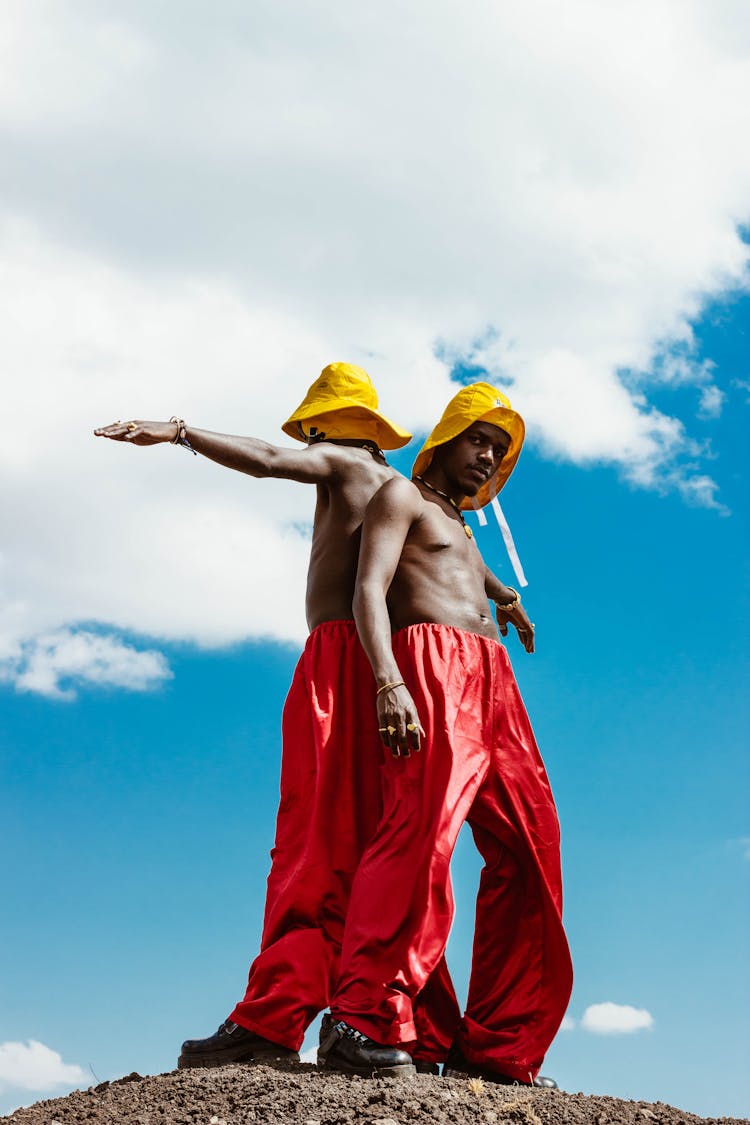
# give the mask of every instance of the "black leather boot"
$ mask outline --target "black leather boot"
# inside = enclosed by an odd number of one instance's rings
[[[274,1060],[299,1061],[299,1056],[297,1052],[274,1043],[234,1023],[227,1019],[212,1036],[202,1039],[184,1041],[178,1061],[178,1068],[205,1067],[217,1067],[233,1063],[270,1061]]]
[[[428,1074],[436,1076],[440,1076],[440,1066],[437,1062],[433,1062],[412,1058],[413,1064],[418,1074]],[[322,1018],[320,1029],[319,1042],[321,1045],[330,1034],[334,1026],[335,1022],[332,1015],[327,1011]]]
[[[440,1067],[438,1063],[425,1060],[415,1059],[413,1060],[416,1071],[419,1074],[428,1074],[440,1077]]]
[[[317,1056],[318,1068],[368,1077],[409,1077],[415,1075],[416,1070],[410,1055],[398,1048],[377,1043],[341,1020],[337,1021],[330,1018],[327,1035],[323,1036],[321,1026],[321,1041]]]
[[[558,1084],[554,1079],[540,1075],[536,1078],[527,1082],[523,1082],[497,1072],[472,1064],[467,1061],[458,1047],[454,1044],[451,1048],[443,1068],[443,1077],[449,1078],[466,1079],[473,1077],[479,1077],[488,1082],[496,1084],[526,1086],[539,1088],[558,1089]]]

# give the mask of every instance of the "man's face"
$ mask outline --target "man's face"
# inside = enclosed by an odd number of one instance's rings
[[[484,421],[474,423],[440,450],[440,464],[447,478],[467,497],[475,496],[480,489],[497,471],[510,445],[511,439],[507,432],[495,425]]]

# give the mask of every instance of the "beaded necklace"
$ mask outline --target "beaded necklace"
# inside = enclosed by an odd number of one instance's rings
[[[425,480],[422,476],[417,475],[413,478],[419,481],[431,491],[449,503],[452,508],[457,512],[465,533],[468,539],[473,539],[473,531],[467,524],[464,516],[458,504],[446,493],[438,489]]]

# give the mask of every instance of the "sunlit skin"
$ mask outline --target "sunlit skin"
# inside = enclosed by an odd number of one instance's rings
[[[447,625],[498,640],[487,600],[486,568],[474,539],[466,536],[459,513],[445,500],[419,481],[410,482],[400,477],[386,483],[369,504],[365,518],[353,609],[360,638],[370,661],[378,687],[403,679],[392,651],[391,632],[413,624],[427,622]],[[459,504],[465,497],[472,497],[496,472],[510,444],[509,435],[495,425],[481,421],[470,426],[451,442],[437,448],[423,479]],[[402,685],[380,692],[376,699],[381,738],[395,755],[408,756],[411,750],[418,750],[424,735],[410,692]],[[534,648],[533,627],[520,604],[510,616],[528,652]]]
[[[394,479],[404,479],[381,459],[356,443],[360,440],[353,433],[350,445],[347,440],[326,441],[296,448],[277,447],[255,438],[216,433],[188,426],[185,434],[194,450],[221,465],[257,478],[272,477],[316,485],[317,496],[306,595],[306,613],[308,626],[311,630],[325,621],[352,620],[352,606],[363,517],[368,502],[383,484]],[[150,446],[175,441],[177,426],[172,422],[134,420],[116,422],[94,430],[95,435],[137,446]],[[512,592],[485,568],[484,579],[488,596],[504,603],[512,599]],[[175,455],[185,456],[179,449]]]

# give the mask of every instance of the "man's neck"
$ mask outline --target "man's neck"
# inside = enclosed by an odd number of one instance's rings
[[[430,466],[422,476],[422,480],[431,488],[439,493],[445,495],[454,505],[460,505],[465,498],[465,494],[455,482],[448,479],[443,471],[436,467]]]
[[[375,458],[385,463],[386,461],[384,453],[375,442],[369,439],[358,439],[352,438],[348,439],[323,437],[317,440],[348,447],[361,448],[366,450]]]

